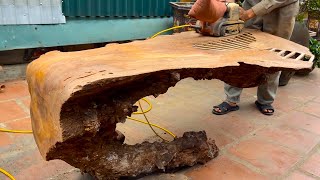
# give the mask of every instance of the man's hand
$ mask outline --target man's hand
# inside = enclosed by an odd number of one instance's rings
[[[242,7],[238,7],[240,8],[240,19],[244,21],[246,21],[250,19],[255,17],[256,16],[253,10],[252,9],[246,10],[245,11]]]

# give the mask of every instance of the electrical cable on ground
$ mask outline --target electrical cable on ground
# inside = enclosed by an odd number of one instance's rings
[[[140,108],[142,110],[141,112],[137,111],[139,112],[133,112],[133,114],[144,114],[150,111],[151,111],[152,107],[153,108],[151,103],[145,98],[140,99],[147,103],[149,107],[148,108],[148,109],[144,111]]]
[[[145,113],[144,112],[143,115],[149,126],[154,133],[156,135],[160,138],[166,142],[170,142],[169,141],[165,139],[161,136],[154,130],[147,117]],[[140,107],[140,108],[142,111],[143,112],[143,110],[139,99],[138,103]]]
[[[1,168],[0,167],[0,172],[7,176],[9,179],[14,180],[16,179],[8,172]]]
[[[147,99],[143,98],[141,100],[145,101],[149,106],[147,110],[144,111],[141,104],[141,103],[139,99],[138,104],[141,110],[141,112],[135,112],[132,114],[143,114],[144,118],[145,118],[146,122],[141,120],[130,117],[127,117],[127,119],[131,120],[145,124],[149,125],[152,130],[158,137],[167,142],[169,141],[165,139],[160,136],[153,128],[154,127],[155,127],[164,131],[170,135],[175,139],[176,137],[177,136],[170,131],[158,125],[150,123],[150,122],[146,116],[146,113],[150,111],[151,111],[152,107],[152,105]]]
[[[152,36],[151,37],[150,39],[154,38],[159,35],[163,33],[171,30],[176,29],[187,27],[190,27],[192,25],[180,25],[182,26],[177,26],[166,29],[161,31],[157,33]]]
[[[175,140],[176,137],[177,136],[170,131],[158,125],[150,123],[145,113],[150,112],[152,108],[152,104],[146,99],[144,98],[140,99],[144,101],[149,105],[148,110],[144,111],[141,105],[140,100],[138,102],[141,112],[135,112],[132,114],[143,114],[144,117],[147,122],[145,122],[141,120],[130,117],[127,117],[127,119],[135,121],[141,123],[149,125],[149,126],[155,134],[156,135],[160,138],[166,142],[170,142],[169,141],[160,136],[154,129],[153,127],[159,128],[160,129],[166,132],[171,135]],[[32,134],[32,131],[30,130],[12,130],[0,128],[0,132],[13,133]],[[154,38],[159,35],[163,33],[171,30],[185,27],[189,27],[191,25],[180,25],[182,26],[177,26],[163,30],[153,35],[150,39]],[[0,173],[4,174],[6,176],[11,180],[15,180],[15,178],[8,172],[1,168],[0,169]]]
[[[143,120],[136,119],[131,117],[127,117],[127,119],[139,122],[145,124],[149,125],[150,124],[152,126],[162,130],[166,132],[172,136],[173,138],[177,138],[175,137],[177,136],[168,130],[162,127],[155,124],[150,123],[142,121]]]
[[[30,134],[32,134],[32,131],[30,130],[12,130],[0,128],[0,132],[15,133]]]

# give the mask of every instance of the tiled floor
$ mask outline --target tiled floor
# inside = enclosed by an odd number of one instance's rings
[[[156,98],[148,97],[154,107],[147,115],[151,121],[168,129],[180,136],[186,131],[206,130],[208,136],[215,140],[220,149],[220,156],[205,165],[198,165],[175,174],[150,176],[142,179],[197,179],[201,180],[222,179],[306,179],[320,179],[320,70],[317,69],[308,76],[304,77],[295,76],[287,86],[279,88],[278,94],[275,104],[276,112],[274,116],[269,117],[263,115],[257,111],[254,105],[256,88],[245,89],[243,93],[239,111],[223,116],[215,116],[211,114],[212,106],[218,104],[224,99],[223,86],[222,82],[217,80],[207,81],[195,81],[191,79],[182,80],[176,87],[170,89],[167,93]],[[32,180],[41,179],[91,179],[86,175],[82,175],[78,170],[59,160],[47,162],[42,159],[38,151],[32,135],[24,134],[18,134],[0,133],[0,168],[4,168],[11,173],[18,179],[28,179]],[[21,129],[27,130],[31,129],[28,106],[30,101],[28,94],[27,83],[23,81],[8,82],[5,92],[0,94],[0,128]],[[126,143],[132,144],[157,138],[147,126],[129,120],[124,124],[119,124],[118,128],[126,135]],[[159,131],[166,139],[171,137]],[[1,173],[0,179],[7,179]],[[143,120],[142,116],[134,116]]]

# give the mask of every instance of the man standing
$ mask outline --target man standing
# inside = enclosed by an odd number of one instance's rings
[[[295,18],[299,11],[299,0],[245,0],[243,4],[243,8],[240,13],[240,19],[246,22],[245,26],[248,27],[259,29],[263,31],[286,39],[290,39],[294,28]],[[275,98],[279,82],[279,79],[281,72],[277,72],[268,76],[267,82],[259,86],[257,90],[257,100],[255,103],[258,108],[260,112],[266,115],[273,115],[274,109],[271,104],[273,103]],[[238,110],[239,106],[236,104],[240,102],[240,96],[243,88],[234,87],[228,84],[224,84],[224,89],[226,96],[226,100],[218,106],[214,106],[212,113],[217,115],[221,115],[226,114],[229,112]]]

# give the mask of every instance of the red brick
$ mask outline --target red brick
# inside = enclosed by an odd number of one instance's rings
[[[283,175],[285,173],[299,160],[299,154],[289,149],[260,140],[256,139],[251,139],[239,143],[239,144],[229,149],[229,151],[236,156],[246,161],[268,173],[275,176]]]
[[[218,147],[221,148],[233,142],[233,140],[224,134],[222,133],[220,133],[216,131],[208,130],[210,131],[206,131],[207,135],[208,138],[213,139]]]
[[[24,105],[28,108],[30,108],[30,101],[31,101],[30,97],[26,97],[26,98],[21,99]]]
[[[316,146],[320,139],[319,136],[311,133],[284,125],[280,125],[282,126],[274,127],[268,127],[261,130],[256,133],[256,136],[260,138],[269,139],[267,140],[273,141],[286,146],[290,148],[298,151],[304,153],[308,153],[315,146]]]
[[[320,103],[314,102],[308,102],[306,105],[298,109],[300,110],[307,113],[314,115],[318,117],[320,117],[320,107],[319,109]]]
[[[26,149],[20,153],[16,155],[5,164],[4,165],[7,171],[11,171],[10,172],[17,180],[19,179],[28,180],[37,180],[48,179],[51,177],[55,177],[56,175],[68,172],[75,168],[60,160],[45,161],[41,156],[37,148],[35,148],[31,150]]]
[[[243,165],[233,161],[227,158],[228,157],[221,156],[196,169],[194,169],[186,173],[186,175],[190,177],[194,180],[221,179],[230,180],[242,180],[240,179],[246,180],[253,179],[251,180],[267,179],[267,178],[263,176],[252,171]]]
[[[7,133],[1,132],[0,133],[0,147],[8,146],[12,144],[12,141],[10,137]]]
[[[302,165],[301,169],[302,169],[320,178],[320,153],[317,153],[313,155]]]
[[[35,163],[23,169],[17,174],[16,175],[16,179],[32,180],[50,179],[48,178],[54,177],[59,174],[61,174],[66,173],[75,168],[60,160],[55,160],[47,162],[48,161],[43,160],[38,163]]]
[[[318,72],[320,72],[318,68],[315,68],[314,71],[306,76],[294,76],[294,80],[299,83],[303,84],[305,86],[317,85],[318,87],[320,84],[319,79],[320,73]]]
[[[314,117],[316,116],[309,115],[303,112],[291,112],[291,113],[287,115],[280,118],[279,121],[284,124],[287,124],[288,126],[292,126],[294,127],[303,129],[311,132],[320,135],[320,118]]]
[[[25,146],[30,146],[28,143],[32,142],[33,143],[34,141],[32,133],[12,133],[11,136],[11,138],[15,145],[15,147],[23,147],[28,148]],[[32,131],[30,118],[26,118],[22,119],[5,123],[8,129],[12,130],[31,131]]]
[[[15,143],[11,148],[13,153],[11,155],[11,151],[4,153],[0,155],[1,160],[3,160],[3,166],[15,176],[17,173],[25,168],[37,163],[42,160],[41,156],[38,156],[39,153],[35,143],[32,143],[31,146],[19,148],[20,147],[16,148],[15,146],[19,146],[22,144],[17,144]]]
[[[290,180],[315,180],[315,179],[300,172],[294,172],[294,173],[290,175],[287,179]]]
[[[31,120],[28,116],[28,118],[21,119],[19,120],[13,121],[6,123],[5,123],[8,128],[16,130],[31,130],[32,128],[31,124]]]
[[[280,98],[284,96],[285,97],[287,96],[293,99],[306,102],[313,99],[317,96],[319,91],[319,87],[318,86],[314,86],[310,84],[302,83],[304,82],[300,82],[298,83],[290,83],[286,86],[282,87],[281,86],[278,90],[276,99]]]
[[[274,101],[273,106],[277,108],[277,110],[279,110],[285,112],[290,112],[295,109],[296,109],[302,106],[302,104],[306,102],[306,100],[302,99],[292,98],[287,94],[285,95],[281,95],[277,96],[276,100]]]
[[[12,119],[22,118],[27,116],[27,112],[26,114],[21,107],[14,101],[6,101],[4,102],[0,102],[0,122],[4,122],[14,120]]]
[[[238,138],[248,134],[257,128],[255,124],[254,124],[249,121],[245,120],[246,118],[232,114],[228,115],[223,118],[217,118],[217,116],[213,115],[211,115],[204,120],[209,124],[207,125],[212,127],[212,129],[216,129],[227,133],[233,136]],[[236,112],[231,112],[234,113]]]
[[[26,96],[29,96],[28,86],[25,81],[16,81],[12,82],[9,82],[5,83],[6,87],[4,91],[5,92],[0,93],[0,101],[11,99],[14,99]]]
[[[250,98],[252,99],[244,99],[244,100],[240,102],[239,107],[240,105],[240,110],[233,113],[229,115],[229,114],[227,115],[231,118],[236,118],[247,121],[250,121],[256,125],[259,125],[268,124],[271,122],[275,121],[275,119],[284,115],[285,114],[281,111],[279,111],[277,106],[274,106],[275,110],[275,112],[273,116],[267,116],[261,113],[258,109],[255,104],[256,99]],[[226,118],[225,115],[224,118]]]

